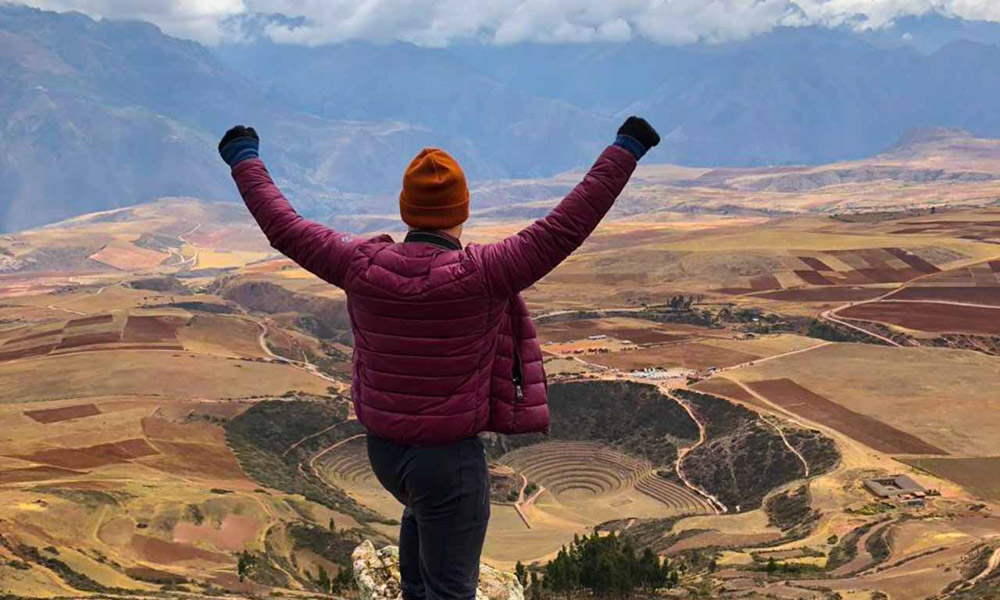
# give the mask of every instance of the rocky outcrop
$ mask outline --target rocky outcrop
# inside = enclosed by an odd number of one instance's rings
[[[387,546],[377,551],[372,542],[367,540],[354,550],[352,557],[355,581],[359,591],[361,600],[396,600],[401,597],[398,548],[394,546]],[[480,568],[479,584],[475,600],[524,600],[523,587],[512,573],[502,572],[484,564]]]

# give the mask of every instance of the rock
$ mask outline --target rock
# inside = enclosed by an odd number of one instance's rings
[[[367,540],[354,550],[352,555],[355,581],[360,593],[360,600],[396,600],[401,597],[400,587],[399,552],[397,547],[389,545],[377,551],[371,541]],[[476,600],[524,600],[523,587],[513,573],[500,571],[482,563],[480,570],[480,574]]]

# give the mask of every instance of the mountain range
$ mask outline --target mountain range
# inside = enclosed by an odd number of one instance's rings
[[[903,44],[884,36],[818,28],[781,29],[743,42],[670,47],[639,41],[619,44],[494,46],[467,44],[441,48],[355,42],[315,47],[280,45],[261,40],[212,48],[168,36],[150,23],[93,19],[78,13],[57,13],[0,3],[0,232],[36,226],[70,216],[174,195],[231,200],[235,191],[214,150],[222,131],[236,123],[253,124],[263,136],[262,156],[302,212],[320,218],[361,213],[390,203],[408,159],[424,145],[443,146],[456,155],[474,181],[547,176],[586,165],[613,136],[616,125],[626,114],[643,114],[662,132],[663,144],[648,155],[648,162],[711,166],[815,164],[867,156],[890,147],[910,129],[931,126],[960,127],[980,136],[1000,136],[1000,47],[994,43],[995,28],[947,20],[935,21],[919,44]]]

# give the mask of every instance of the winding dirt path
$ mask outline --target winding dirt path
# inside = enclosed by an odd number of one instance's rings
[[[687,455],[705,442],[706,438],[706,430],[704,425],[696,416],[692,408],[685,402],[664,389],[665,394],[674,401],[678,403],[689,415],[692,420],[696,423],[699,429],[699,440],[694,445],[687,447],[678,449],[678,455],[675,465],[675,470],[678,476],[686,486],[700,496],[704,497],[708,502],[710,506],[716,514],[724,514],[728,512],[728,508],[719,499],[691,481],[686,476],[683,471],[683,460]]]
[[[886,337],[854,325],[834,316],[836,312],[860,304],[866,304],[867,302],[862,303],[856,303],[835,309],[824,311],[819,315],[819,320],[825,320],[838,325],[849,328],[868,336],[873,337],[895,347],[902,347],[902,345]]]
[[[759,420],[769,425],[775,429],[788,449],[798,457],[804,468],[804,477],[807,478],[810,476],[810,467],[804,456],[795,448],[789,442],[782,428],[777,424],[772,422],[766,418],[760,418]]]
[[[757,365],[771,361],[791,356],[805,353],[834,344],[834,342],[828,341],[823,342],[804,348],[770,356],[759,358],[735,365],[718,369],[715,373],[719,373]]]

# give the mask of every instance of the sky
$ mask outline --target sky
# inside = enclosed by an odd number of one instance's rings
[[[849,26],[858,29],[884,29],[900,17],[935,13],[967,19],[1000,22],[1000,1],[996,0],[28,0],[29,5],[57,11],[77,10],[94,17],[142,19],[156,24],[169,34],[194,39],[207,44],[241,41],[260,34],[277,42],[313,45],[358,40],[382,42],[405,41],[424,46],[446,46],[452,43],[474,41],[499,44],[527,42],[558,43],[582,43],[642,38],[667,45],[742,40],[782,26]]]

